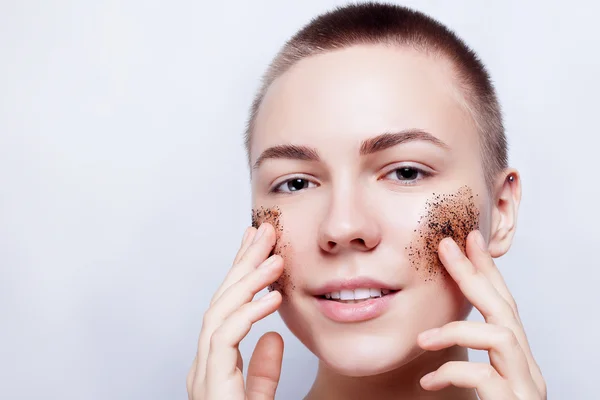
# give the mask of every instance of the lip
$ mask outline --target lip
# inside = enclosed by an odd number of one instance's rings
[[[397,294],[401,291],[400,287],[390,285],[382,281],[368,277],[363,276],[346,279],[340,279],[331,281],[319,287],[312,292],[313,297],[319,310],[328,318],[336,322],[358,322],[365,321],[379,317],[389,308],[391,302]],[[386,289],[393,292],[378,298],[373,298],[356,303],[344,303],[326,299],[323,296],[327,293],[344,290],[353,290],[360,288],[371,288]]]
[[[336,322],[358,322],[365,321],[379,317],[389,308],[391,302],[400,291],[400,290],[378,298],[373,298],[356,303],[343,303],[315,296],[314,299],[317,304],[317,308],[328,318]]]
[[[333,280],[315,289],[311,294],[314,296],[321,296],[335,291],[346,290],[352,290],[360,288],[374,288],[398,291],[402,288],[391,286],[381,281],[367,277],[356,277],[354,278]]]

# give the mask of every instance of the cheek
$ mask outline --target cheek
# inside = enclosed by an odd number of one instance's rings
[[[456,242],[463,252],[465,252],[467,235],[472,231],[479,228],[480,213],[476,205],[476,196],[469,187],[464,186],[454,193],[435,195],[426,202],[426,209],[413,233],[413,239],[406,249],[411,266],[416,270],[421,278],[426,281],[432,281],[440,279],[445,282],[451,279],[438,256],[438,248],[440,241],[446,237],[452,237]]]

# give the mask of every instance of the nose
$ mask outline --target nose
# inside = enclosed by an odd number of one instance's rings
[[[358,189],[354,191],[346,190],[332,193],[327,214],[323,219],[319,228],[319,246],[327,253],[336,254],[346,250],[361,251],[369,251],[375,248],[381,241],[381,235],[380,228],[369,206]]]

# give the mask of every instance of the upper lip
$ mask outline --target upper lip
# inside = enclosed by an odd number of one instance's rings
[[[399,288],[370,277],[353,277],[353,278],[333,280],[322,285],[315,289],[312,293],[315,296],[321,296],[333,292],[344,290],[352,290],[360,288],[385,289],[390,290],[401,290]]]

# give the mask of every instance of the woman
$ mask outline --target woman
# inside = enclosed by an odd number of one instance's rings
[[[488,74],[476,55],[446,27],[420,13],[397,6],[372,3],[343,7],[314,19],[286,44],[270,66],[252,108],[246,138],[252,180],[253,226],[247,229],[231,269],[204,316],[197,354],[187,380],[189,399],[273,399],[281,371],[283,340],[273,331],[260,338],[249,364],[246,385],[238,345],[253,323],[278,310],[287,326],[320,360],[317,377],[306,399],[477,399],[546,399],[546,385],[529,347],[515,303],[492,259],[507,253],[514,235],[521,191],[518,171],[507,166],[507,151],[500,109]],[[467,348],[488,350],[490,365],[468,362]],[[485,322],[464,321],[474,305],[483,314]],[[267,286],[271,292],[257,301],[252,297]]]

